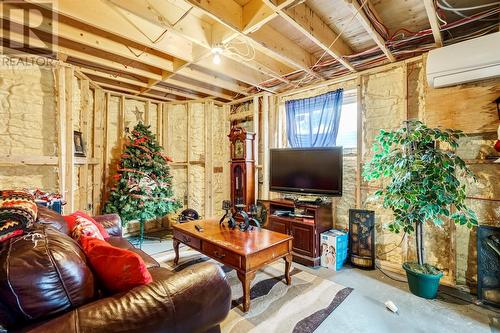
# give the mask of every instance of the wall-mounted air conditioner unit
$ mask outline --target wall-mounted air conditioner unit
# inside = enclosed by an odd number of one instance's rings
[[[428,82],[431,87],[437,88],[455,85],[480,80],[496,77],[500,77],[500,32],[496,32],[488,35],[429,51],[426,69]]]

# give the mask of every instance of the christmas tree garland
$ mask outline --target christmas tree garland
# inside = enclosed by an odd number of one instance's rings
[[[164,216],[181,207],[180,202],[173,197],[172,178],[168,163],[173,160],[165,155],[148,126],[139,123],[129,135],[116,174],[113,178],[116,182],[110,194],[104,209],[104,213],[118,213],[121,217],[124,225],[133,220],[145,221]]]

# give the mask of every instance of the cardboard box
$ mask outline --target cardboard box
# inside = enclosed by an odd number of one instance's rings
[[[348,233],[338,230],[330,230],[325,232],[321,233],[320,237],[321,259],[321,266],[337,271],[341,269],[345,262],[347,258],[348,240]]]

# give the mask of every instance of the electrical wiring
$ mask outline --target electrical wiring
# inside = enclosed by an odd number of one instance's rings
[[[377,29],[378,26],[377,32],[378,31],[386,40],[389,34],[389,30],[383,23],[378,20],[376,16],[373,12],[370,7],[370,3],[368,3],[368,5],[362,8],[363,10],[374,24],[374,25]],[[359,0],[358,3],[359,5]]]
[[[331,48],[343,34],[346,29],[352,22],[359,13],[359,11],[356,11],[356,12],[351,18],[348,23],[347,23],[336,37],[328,47],[328,49],[332,49]],[[326,49],[321,56],[311,68],[312,70],[319,63],[320,63],[322,59],[327,53]],[[360,7],[361,11],[363,9],[366,4],[367,4],[368,0],[364,0],[364,1]],[[302,82],[302,80],[301,80],[296,87],[299,87]]]
[[[461,11],[471,10],[472,7],[464,9],[456,8],[452,7],[446,0],[440,0],[449,7],[447,8],[449,9],[439,7],[439,1],[437,2],[438,8],[445,10],[450,11],[454,13],[459,16],[464,17],[462,18],[466,18],[470,17],[466,15],[461,13]],[[494,6],[494,4],[486,4],[488,5],[478,6],[474,8],[477,9],[487,7]],[[481,21],[497,21],[493,19],[488,20],[486,19],[485,19]],[[496,3],[499,4],[500,4],[500,2]]]
[[[254,48],[250,43],[246,42],[242,42],[238,43],[233,43],[236,44],[244,45],[246,46],[246,50],[245,52],[241,52],[238,48],[229,44],[224,46],[224,51],[230,52],[230,54],[236,56],[245,61],[250,61],[254,60],[255,56],[255,52],[256,53]]]
[[[426,29],[419,31],[414,31],[404,28],[397,29],[387,40],[386,45],[398,60],[412,55],[416,55],[430,50],[435,47],[432,34],[432,29]],[[387,58],[378,47],[373,47],[358,53],[345,56],[343,57],[359,70],[367,69],[379,64],[387,62]],[[469,24],[500,13],[500,8],[494,8],[451,22],[441,25],[440,30],[448,33],[453,29]],[[328,73],[329,78],[345,74],[349,72],[346,68],[341,65],[337,60],[332,58],[323,60],[326,53],[326,51],[310,69],[321,69],[321,73]],[[450,38],[445,40],[445,44],[455,43],[463,40],[484,35],[496,28],[496,23],[464,35]],[[301,85],[313,81],[314,77],[301,71],[281,76],[290,80],[295,88]],[[273,79],[269,79],[260,84],[268,88],[283,84],[279,80]],[[443,19],[446,23],[446,15],[442,12]],[[344,32],[344,28],[339,36]],[[337,38],[330,46],[336,42]]]
[[[447,0],[438,0],[436,3],[438,7],[444,10],[453,11],[464,11],[480,9],[490,7],[498,6],[500,5],[500,1],[498,1],[491,3],[480,5],[469,7],[464,7],[460,8],[452,7],[445,1]],[[441,1],[446,4],[447,5],[442,5]]]

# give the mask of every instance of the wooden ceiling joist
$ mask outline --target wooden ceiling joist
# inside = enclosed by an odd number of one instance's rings
[[[440,25],[438,21],[437,14],[434,5],[434,1],[432,0],[423,0],[425,7],[427,16],[429,20],[433,35],[435,41],[436,47],[442,47],[443,45],[443,40],[442,35],[440,29]]]
[[[116,75],[106,73],[102,71],[97,70],[79,66],[74,66],[80,71],[85,74],[117,81],[137,86],[141,88],[147,87],[148,85],[147,83],[139,81]],[[197,99],[206,97],[207,96],[202,96],[170,88],[155,86],[153,90],[162,93],[169,94],[189,99]]]
[[[118,85],[108,83],[100,82],[99,81],[99,85],[106,90],[109,91],[120,93],[125,93],[129,94],[134,97],[136,97],[137,90],[135,89],[124,87]],[[166,102],[179,101],[173,98],[169,98],[151,94],[147,93],[142,96],[151,99]]]
[[[315,44],[340,63],[351,71],[355,71],[354,67],[348,60],[344,59],[344,55],[349,55],[353,53],[349,45],[336,33],[310,8],[305,3],[301,3],[288,9],[277,6],[270,0],[264,0],[265,4],[278,14]]]
[[[74,66],[107,89],[168,101],[211,99],[230,102],[240,97],[247,97],[258,91],[274,93],[315,83],[384,63],[396,61],[396,53],[401,60],[414,52],[421,53],[429,48],[428,38],[416,38],[400,33],[410,22],[415,25],[415,30],[429,35],[429,21],[436,46],[443,46],[443,38],[434,0],[410,0],[398,5],[368,0],[181,0],[69,0],[50,2],[35,0],[6,1],[0,8],[2,16],[1,46],[9,48],[11,40],[19,50],[39,55],[41,50],[54,52],[44,56],[57,59]],[[470,27],[463,27],[463,38],[472,38],[478,34]],[[212,52],[220,46],[222,50],[220,65],[215,63]],[[25,10],[41,8],[30,12],[30,19],[42,23],[35,26],[26,21]],[[399,14],[414,10],[419,12],[417,16],[399,18]],[[448,21],[454,21],[450,13]],[[391,39],[389,30],[395,35]]]
[[[117,13],[113,8],[115,5],[108,1],[96,0],[86,0],[85,2],[79,1],[60,1],[54,9],[60,14],[71,18],[87,26],[87,31],[97,30],[102,31],[122,37],[143,45],[145,54],[150,49],[166,53],[174,57],[172,65],[166,68],[157,67],[170,72],[175,72],[182,68],[193,60],[193,46],[192,42],[143,19],[140,23],[136,22],[140,27],[132,25],[126,17],[128,15]],[[216,76],[211,81],[212,85],[233,91],[240,94],[246,94],[246,87],[239,84],[237,77],[234,82],[224,82]],[[196,72],[191,71],[187,71],[189,77],[196,80],[198,76]],[[170,48],[174,48],[177,52],[171,52]],[[136,61],[141,61],[140,56]],[[101,14],[106,12],[106,16]],[[178,45],[180,52],[176,48]]]
[[[353,14],[356,15],[356,18],[366,31],[371,37],[377,45],[391,62],[395,62],[396,58],[395,57],[386,45],[384,39],[378,32],[374,27],[370,20],[365,13],[357,1],[358,0],[344,0],[350,9]],[[364,0],[365,5],[370,0]],[[373,12],[373,7],[371,7]]]
[[[255,42],[258,50],[279,61],[287,64],[301,70],[318,79],[322,79],[322,76],[310,69],[316,60],[312,55],[288,38],[272,28],[263,24],[257,31],[244,31],[243,20],[245,8],[241,6],[232,0],[224,1],[224,6],[216,1],[200,0],[184,0],[186,1],[211,17],[211,18],[229,28],[230,30],[219,29],[218,34],[213,34],[214,38],[213,42],[216,43],[220,42],[226,44],[238,37],[244,38],[249,37]],[[255,11],[253,7],[246,7],[249,10]]]
[[[146,7],[143,0],[133,0],[125,1],[110,0],[121,10],[126,10],[129,15],[134,14],[135,18],[131,16],[129,20],[141,19],[145,19],[158,25],[164,28],[169,28],[183,38],[187,39],[202,48],[197,52],[193,52],[193,61],[190,63],[195,63],[205,68],[215,71],[221,71],[220,65],[215,65],[210,62],[205,61],[207,57],[211,55],[211,50],[214,44],[208,36],[212,36],[213,27],[209,25],[203,20],[193,15],[187,14],[178,25],[173,26],[171,22],[179,19],[179,7],[172,5],[170,1],[155,2],[151,0]],[[271,78],[279,79],[285,82],[289,81],[282,79],[282,75],[289,73],[291,69],[278,62],[268,58],[264,55],[257,52],[252,59],[244,59],[237,56],[228,56],[229,60],[222,70],[228,76],[264,90],[266,89],[258,84]],[[262,74],[257,81],[248,78],[248,69],[259,72]],[[190,29],[183,28],[186,22],[189,22]],[[230,66],[230,74],[225,70]],[[153,86],[160,82],[152,82]],[[195,26],[199,28],[194,29]]]
[[[104,56],[100,57],[84,52],[86,50],[76,50],[60,45],[52,45],[53,50],[57,50],[59,57],[79,67],[85,68],[95,74],[100,70],[113,76],[118,77],[122,74],[127,74],[138,77],[143,77],[149,80],[161,80],[162,76],[154,73],[150,71],[134,67],[130,65],[126,66],[121,63]],[[224,94],[219,92],[190,84],[185,83],[177,78],[170,78],[164,82],[181,88],[201,93],[207,95],[212,96],[226,100],[231,100],[233,95]],[[9,31],[2,31],[3,36],[9,36],[10,40],[21,44],[26,41],[26,36],[11,30]],[[42,48],[47,45],[30,37],[29,44],[34,47]],[[189,94],[198,98],[196,94]],[[108,72],[114,72],[112,75]],[[141,85],[143,87],[148,85]]]

